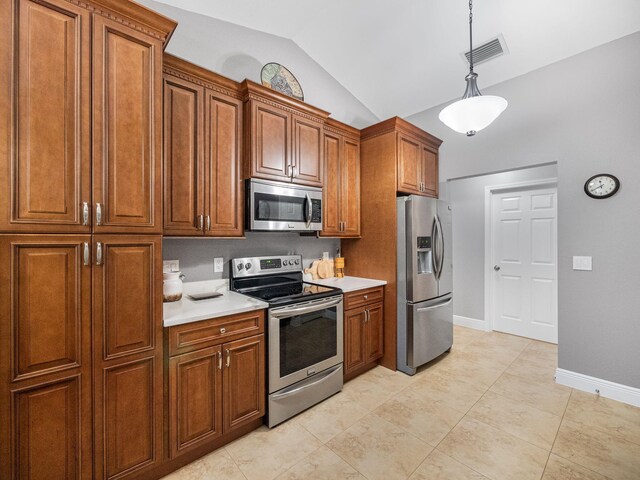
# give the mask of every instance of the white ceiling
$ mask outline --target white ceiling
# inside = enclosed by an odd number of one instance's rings
[[[170,5],[290,39],[296,43],[381,119],[396,115],[404,117],[459,97],[463,94],[466,69],[460,54],[468,48],[468,0],[160,0]],[[474,4],[474,44],[479,44],[501,33],[511,53],[476,67],[480,89],[512,78],[640,30],[640,0],[477,0]]]

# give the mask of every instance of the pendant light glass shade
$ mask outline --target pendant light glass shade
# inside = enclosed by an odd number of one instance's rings
[[[497,96],[483,96],[477,86],[477,75],[473,70],[472,13],[472,0],[469,0],[469,39],[470,47],[469,64],[470,68],[469,73],[465,78],[467,85],[463,98],[447,106],[439,113],[439,119],[452,130],[471,136],[490,125],[508,106],[508,102],[504,98]]]
[[[449,105],[442,110],[439,115],[439,119],[446,125],[453,130],[460,133],[464,133],[470,136],[490,125],[506,108],[508,104],[506,100],[502,97],[489,95],[485,96],[480,96],[464,98]]]

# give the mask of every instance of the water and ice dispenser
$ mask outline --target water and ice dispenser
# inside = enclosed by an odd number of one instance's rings
[[[417,236],[417,274],[433,274],[432,237],[428,236]]]

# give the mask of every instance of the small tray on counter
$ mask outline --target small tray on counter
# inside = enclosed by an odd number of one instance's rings
[[[197,301],[215,298],[222,296],[224,294],[217,292],[201,292],[203,293],[199,293],[187,294],[187,296],[192,300]]]

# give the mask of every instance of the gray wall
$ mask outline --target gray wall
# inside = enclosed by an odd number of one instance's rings
[[[639,32],[482,91],[487,94],[500,94],[509,100],[509,109],[492,125],[471,139],[449,131],[436,120],[441,106],[413,116],[408,119],[445,140],[441,154],[441,180],[467,175],[556,161],[558,166],[559,304],[559,367],[568,370],[640,388],[640,235],[640,89],[637,84],[640,71],[640,32]],[[599,172],[611,172],[621,179],[622,187],[617,195],[607,200],[592,200],[583,193],[583,184],[588,177]],[[593,272],[572,271],[572,255],[589,255],[593,257]],[[482,72],[479,81],[482,90]]]
[[[454,287],[456,298],[453,314],[484,321],[484,310],[485,240],[484,236],[485,218],[485,187],[542,179],[557,178],[556,164],[447,181],[446,194],[454,209],[453,221]]]
[[[328,252],[331,258],[336,257],[336,251],[340,244],[339,240],[310,237],[304,237],[294,233],[288,233],[246,232],[246,239],[216,239],[194,238],[164,238],[163,243],[163,260],[179,260],[181,270],[186,276],[185,281],[188,282],[224,278],[229,278],[229,262],[231,258],[262,255],[273,255],[298,254],[302,255],[304,266],[309,267],[311,262],[322,257],[322,252]],[[214,257],[224,257],[224,273],[213,273]]]
[[[287,67],[296,77],[300,83],[304,92],[306,102],[331,113],[332,117],[358,128],[362,128],[377,122],[378,118],[333,77],[291,40],[276,36],[170,6],[151,0],[138,0],[138,2],[179,22],[176,30],[167,47],[168,52],[237,81],[241,81],[247,78],[260,83],[260,73],[263,65],[270,62],[277,62]]]

